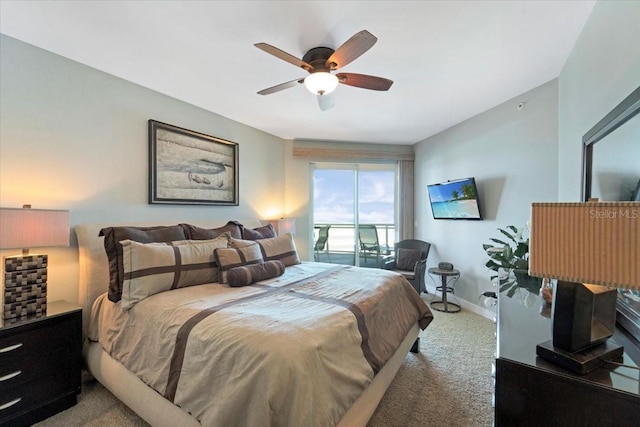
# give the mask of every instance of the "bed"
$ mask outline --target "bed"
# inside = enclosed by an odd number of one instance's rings
[[[262,426],[365,426],[410,349],[417,341],[419,330],[426,328],[433,318],[430,310],[404,278],[390,271],[310,262],[296,262],[295,248],[283,258],[273,257],[273,242],[283,242],[284,237],[257,239],[264,257],[263,264],[235,267],[224,271],[230,283],[238,271],[270,264],[285,266],[277,275],[236,287],[214,281],[165,290],[132,300],[137,285],[146,286],[134,272],[127,272],[122,300],[111,301],[112,261],[105,250],[105,240],[98,233],[112,224],[82,224],[75,228],[79,246],[80,300],[83,309],[84,357],[89,372],[119,399],[146,421],[155,426],[243,425]],[[138,243],[125,240],[121,246],[125,249],[125,265],[147,253],[126,248],[165,251],[169,245],[175,253],[185,250],[176,248],[180,243]],[[212,221],[191,226],[199,230],[223,230],[228,221]],[[259,221],[239,221],[247,231],[265,229]],[[220,274],[226,262],[222,255],[230,249],[215,249]],[[238,247],[246,238],[229,239]]]

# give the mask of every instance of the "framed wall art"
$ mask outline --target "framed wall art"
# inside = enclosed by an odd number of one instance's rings
[[[238,175],[238,144],[233,142],[149,119],[149,204],[180,204],[237,206],[239,202]]]

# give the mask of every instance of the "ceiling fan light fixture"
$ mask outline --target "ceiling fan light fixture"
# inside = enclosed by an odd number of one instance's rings
[[[328,94],[334,91],[337,86],[339,82],[336,76],[328,72],[323,71],[319,71],[311,74],[304,79],[304,84],[307,89],[312,93],[318,95],[323,95]]]

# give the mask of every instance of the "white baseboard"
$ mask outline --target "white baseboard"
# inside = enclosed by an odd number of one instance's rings
[[[477,305],[463,299],[455,297],[455,295],[449,294],[450,302],[454,302],[460,305],[462,309],[464,309],[472,312],[490,320],[494,321],[496,314],[495,309],[488,308]],[[436,298],[439,299],[440,291],[436,291],[435,287],[429,286],[427,285],[426,287],[428,294],[423,294],[423,298],[426,298],[427,302],[430,302]]]

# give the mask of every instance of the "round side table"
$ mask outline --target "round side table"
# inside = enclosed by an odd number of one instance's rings
[[[460,276],[460,272],[455,269],[449,270],[445,270],[433,267],[428,270],[429,274],[433,276],[440,276],[441,280],[441,286],[437,286],[435,290],[440,290],[442,294],[442,299],[438,301],[432,301],[429,305],[435,310],[450,313],[459,312],[461,309],[460,305],[452,302],[447,301],[447,293],[453,293],[453,286]]]

